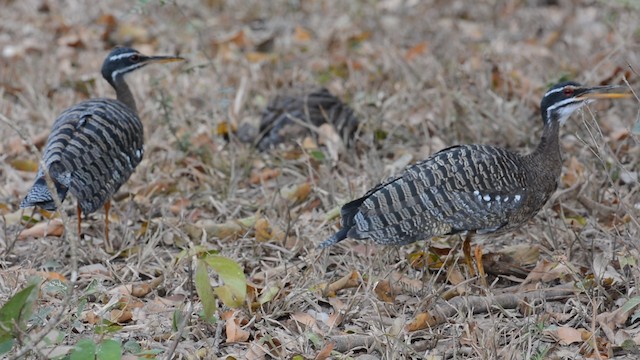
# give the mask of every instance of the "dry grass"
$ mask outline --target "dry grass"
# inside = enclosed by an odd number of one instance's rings
[[[637,101],[601,102],[571,118],[562,131],[565,165],[558,195],[525,229],[498,239],[477,240],[489,255],[513,244],[540,248],[539,267],[545,260],[568,268],[561,276],[534,281],[539,289],[570,284],[588,289],[567,299],[542,299],[527,306],[476,314],[468,309],[455,312],[444,324],[409,333],[404,327],[418,315],[445,303],[441,295],[452,291],[451,270],[414,269],[406,257],[424,248],[424,242],[395,249],[348,241],[321,253],[314,247],[334,231],[337,222],[324,214],[402,168],[405,159],[418,160],[443,147],[466,142],[489,143],[525,152],[536,146],[541,129],[537,103],[548,85],[566,76],[587,84],[622,83],[625,75],[633,88],[637,87],[639,19],[637,2],[521,1],[416,1],[348,2],[280,1],[126,2],[74,3],[34,0],[2,1],[0,16],[0,112],[13,121],[30,141],[46,135],[57,113],[88,96],[112,96],[112,91],[96,71],[111,45],[128,42],[145,53],[180,54],[190,60],[186,65],[147,68],[129,78],[145,128],[146,158],[120,192],[112,210],[112,238],[122,252],[115,257],[102,251],[103,211],[89,216],[78,250],[79,276],[77,289],[68,303],[63,294],[44,287],[29,332],[36,335],[52,314],[65,309],[54,328],[62,337],[62,345],[75,345],[80,338],[101,339],[85,314],[103,308],[120,285],[164,277],[119,331],[106,335],[178,358],[218,357],[290,358],[297,354],[313,359],[330,342],[336,343],[331,357],[420,358],[536,359],[549,358],[637,358],[638,345],[621,346],[624,339],[638,336],[638,320],[631,316],[609,329],[597,317],[619,309],[627,299],[638,296],[638,223],[638,137],[630,131],[637,118]],[[321,84],[355,108],[362,121],[357,149],[341,154],[339,161],[316,159],[294,142],[269,153],[260,153],[232,137],[228,141],[216,131],[221,123],[257,123],[262,107],[281,90]],[[60,273],[71,279],[70,243],[51,237],[15,241],[24,226],[17,209],[35,174],[17,169],[16,163],[38,160],[11,127],[1,124],[0,210],[4,221],[0,238],[0,259],[0,303],[4,303],[37,271]],[[257,292],[276,287],[277,295],[256,309],[240,309],[237,315],[251,338],[229,344],[224,320],[206,324],[199,315],[203,308],[194,292],[189,261],[175,261],[181,250],[198,244],[237,261]],[[288,234],[285,239],[259,242],[251,229],[237,238],[221,238],[193,230],[204,220],[219,224],[257,214]],[[461,297],[518,292],[524,276],[490,276],[487,290],[470,281]],[[327,297],[321,288],[355,271],[355,287],[338,290],[336,297]],[[588,330],[593,337],[564,345],[556,327]],[[309,181],[313,191],[301,201],[290,201],[281,189]],[[392,281],[394,301],[385,303],[375,291],[376,283],[402,275],[406,282]],[[266,169],[280,169],[280,176],[255,184],[248,180]],[[181,337],[172,324],[175,314],[186,316]],[[16,351],[34,348],[26,333]],[[109,30],[107,14],[117,19],[116,28]],[[67,201],[64,210],[73,215],[74,201]],[[27,354],[44,357],[48,347]],[[75,237],[72,215],[68,234]]]

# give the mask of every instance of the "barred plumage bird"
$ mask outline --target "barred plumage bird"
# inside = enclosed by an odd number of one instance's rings
[[[371,189],[362,197],[345,204],[341,210],[342,229],[318,246],[324,248],[348,238],[368,240],[387,245],[402,245],[437,236],[462,233],[499,234],[514,230],[532,218],[543,206],[555,190],[562,166],[559,141],[559,128],[575,110],[599,98],[620,98],[628,95],[608,92],[620,87],[614,86],[584,87],[574,82],[562,82],[550,88],[541,100],[541,113],[544,126],[542,137],[536,149],[531,154],[521,155],[502,148],[486,145],[458,145],[443,150],[422,161],[411,166],[397,176]]]
[[[308,134],[315,134],[312,129],[317,128],[326,123],[332,124],[336,131],[341,137],[344,143],[349,146],[353,145],[354,135],[359,124],[359,120],[353,110],[325,88],[320,89],[300,96],[280,95],[273,99],[262,113],[257,144],[257,148],[262,151],[267,150],[282,142],[302,137]]]
[[[60,202],[64,200],[69,191],[78,199],[78,233],[81,233],[81,213],[89,214],[104,205],[106,212],[105,222],[106,226],[105,235],[108,243],[108,216],[111,197],[128,179],[142,159],[144,152],[143,126],[137,114],[136,104],[132,94],[124,78],[127,74],[152,63],[170,62],[184,60],[180,57],[168,56],[146,56],[134,49],[123,47],[117,47],[111,51],[105,59],[101,71],[104,78],[115,90],[117,99],[101,98],[84,101],[65,110],[55,121],[43,152],[43,163],[54,183]],[[52,211],[56,210],[56,205],[45,179],[45,171],[41,165],[34,184],[20,205],[21,208],[36,206]]]

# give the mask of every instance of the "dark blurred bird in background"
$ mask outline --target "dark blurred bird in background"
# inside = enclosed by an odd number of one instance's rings
[[[257,133],[252,134],[246,126],[239,129],[238,134],[241,141],[254,143],[260,151],[265,151],[275,147],[281,143],[285,143],[308,136],[317,137],[319,128],[325,124],[331,124],[345,146],[349,147],[353,145],[355,133],[359,125],[359,121],[353,110],[325,88],[298,95],[279,95],[272,99],[263,111]]]

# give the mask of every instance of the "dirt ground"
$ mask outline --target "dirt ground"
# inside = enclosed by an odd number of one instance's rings
[[[454,0],[314,1],[129,1],[73,2],[48,0],[0,1],[0,222],[0,304],[4,304],[35,275],[43,279],[32,317],[19,335],[8,358],[67,357],[82,340],[101,345],[109,338],[119,343],[123,358],[334,359],[633,359],[640,358],[639,243],[638,121],[638,98],[597,102],[574,115],[560,131],[564,165],[558,191],[544,209],[523,229],[497,238],[475,238],[488,276],[485,284],[463,264],[458,237],[426,240],[399,248],[348,240],[322,251],[315,247],[339,228],[336,208],[409,165],[447,146],[463,143],[493,144],[524,153],[535,147],[541,134],[539,100],[549,86],[566,78],[590,85],[617,84],[638,90],[640,2],[632,0],[591,1],[533,0],[458,1]],[[104,250],[104,210],[89,215],[83,223],[83,238],[76,240],[75,199],[68,198],[61,213],[35,212],[35,224],[17,207],[33,182],[39,158],[29,145],[41,148],[58,113],[89,97],[113,97],[113,91],[98,73],[105,56],[114,45],[128,45],[148,54],[180,54],[188,62],[151,66],[128,77],[145,129],[145,159],[114,198],[111,214],[111,253]],[[262,153],[240,139],[239,129],[259,124],[261,112],[275,95],[301,92],[323,86],[353,109],[360,121],[354,146],[347,148],[324,126],[318,136],[294,138]],[[193,285],[196,259],[215,253],[235,261],[246,277],[247,297],[236,310],[217,298],[213,319],[203,317],[203,304]],[[78,278],[73,294],[62,290],[72,280],[76,261]],[[222,285],[218,272],[209,269],[210,285]]]

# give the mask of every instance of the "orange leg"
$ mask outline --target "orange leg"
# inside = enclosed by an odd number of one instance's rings
[[[467,264],[469,271],[470,276],[475,277],[476,275],[475,267],[471,256],[471,235],[469,232],[465,238],[463,242],[463,252],[466,264]]]
[[[476,245],[474,253],[478,270],[478,273],[480,277],[481,283],[485,288],[488,288],[487,277],[486,273],[484,269],[482,257],[482,249],[480,245]]]
[[[105,215],[105,244],[107,252],[111,252],[112,248],[109,237],[109,213],[111,205],[110,200],[107,200],[105,204],[104,203]]]
[[[77,216],[78,220],[77,225],[78,233],[77,231],[78,237],[79,238],[80,238],[82,233],[81,230],[81,216],[82,212],[80,207],[78,203],[77,208]]]

